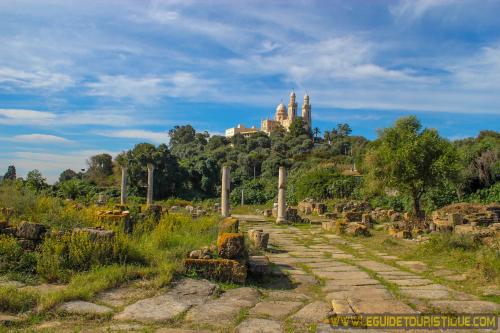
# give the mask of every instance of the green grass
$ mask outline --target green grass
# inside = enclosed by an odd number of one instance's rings
[[[39,300],[39,294],[33,291],[27,290],[17,289],[11,286],[4,286],[0,288],[0,311],[2,311],[16,314],[30,310],[35,307]]]

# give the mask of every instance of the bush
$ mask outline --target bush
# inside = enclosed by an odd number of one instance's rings
[[[113,239],[98,239],[92,240],[88,233],[82,232],[68,234],[59,237],[55,236],[47,237],[43,244],[37,265],[37,272],[43,277],[49,281],[67,281],[70,275],[76,272],[87,271],[94,267],[108,265],[115,263],[125,264],[126,263],[143,263],[144,261],[142,257],[130,243],[128,237],[122,234],[116,234]]]
[[[495,183],[495,184],[488,188],[479,190],[465,198],[465,201],[470,202],[475,202],[485,204],[491,203],[500,202],[500,182]]]
[[[39,294],[34,291],[28,290],[19,290],[14,287],[10,286],[0,287],[0,311],[5,311],[13,313],[18,313],[27,311],[35,307],[39,300]]]
[[[36,265],[37,255],[32,252],[24,252],[23,250],[14,237],[5,235],[0,235],[0,272],[5,273],[13,273],[16,275],[20,274],[25,275],[34,274]]]
[[[269,186],[269,182],[264,181],[260,179],[255,179],[243,183],[240,187],[235,188],[231,193],[230,197],[232,205],[239,205],[241,202],[241,192],[243,189],[244,195],[244,204],[250,204],[255,205],[264,204],[269,201],[274,199],[277,194],[277,184],[275,183],[271,184],[274,186]]]

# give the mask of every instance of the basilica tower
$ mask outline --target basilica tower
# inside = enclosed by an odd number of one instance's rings
[[[311,106],[309,98],[309,96],[307,93],[304,95],[304,99],[302,107],[302,118],[306,128],[309,132],[312,128],[312,127]]]
[[[290,125],[292,123],[293,123],[296,118],[297,112],[297,104],[295,100],[296,96],[294,91],[292,91],[290,95],[290,100],[288,106],[288,117]]]

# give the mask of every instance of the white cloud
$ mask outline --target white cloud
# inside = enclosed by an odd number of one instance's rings
[[[134,118],[135,117],[130,110],[115,110],[101,109],[82,111],[70,111],[59,113],[43,111],[20,109],[0,109],[0,124],[16,126],[20,125],[43,126],[68,126],[93,125],[115,127],[129,126],[132,123],[136,124],[142,122]]]
[[[97,134],[108,137],[121,138],[141,139],[150,141],[154,143],[169,143],[169,137],[167,132],[159,132],[137,129],[128,129],[124,130],[107,131],[97,132]]]
[[[18,70],[6,67],[0,67],[0,82],[5,89],[9,89],[9,86],[26,89],[33,89],[62,90],[74,84],[73,80],[70,76],[63,74],[49,72],[45,70],[25,71]]]
[[[408,19],[417,19],[421,17],[431,10],[435,8],[446,6],[457,2],[457,0],[401,0],[397,5],[391,6],[389,10],[395,17],[399,19],[403,18]]]
[[[21,109],[0,109],[0,124],[9,125],[26,125],[47,124],[55,120],[57,116],[52,112],[41,111]]]
[[[12,138],[12,141],[18,142],[22,142],[38,144],[55,143],[71,143],[72,141],[62,137],[53,135],[43,134],[38,134],[34,133],[36,134],[29,134],[17,135]]]
[[[195,97],[211,91],[215,81],[204,79],[193,73],[185,72],[173,72],[175,73],[158,76],[151,76],[138,78],[121,75],[115,76],[104,75],[99,77],[97,81],[86,84],[90,89],[89,93],[92,95],[108,97],[118,99],[131,99],[143,103],[149,103],[160,98],[165,96],[176,97]]]

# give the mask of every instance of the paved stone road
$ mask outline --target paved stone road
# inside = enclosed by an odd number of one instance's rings
[[[345,241],[338,236],[325,233],[317,226],[313,225],[309,228],[300,228],[292,226],[280,226],[254,218],[249,222],[242,223],[242,229],[258,228],[270,233],[271,252],[267,254],[274,264],[273,271],[275,277],[258,289],[247,287],[232,289],[220,294],[217,285],[208,281],[185,279],[173,286],[169,291],[158,294],[149,294],[139,285],[124,286],[98,295],[93,303],[77,301],[63,304],[59,310],[80,315],[92,315],[103,314],[113,318],[100,324],[88,322],[92,326],[84,326],[82,330],[90,332],[141,331],[166,333],[211,332],[267,333],[282,332],[346,332],[346,329],[333,329],[323,321],[330,314],[372,314],[389,313],[406,314],[450,311],[464,313],[498,313],[500,308],[497,304],[480,300],[476,297],[454,290],[425,278],[420,274],[428,268],[422,262],[402,261],[395,254],[373,253],[359,244]],[[34,330],[72,332],[76,329],[69,320],[41,322]],[[386,332],[383,330],[349,329],[348,332]],[[411,332],[390,329],[388,332]]]

